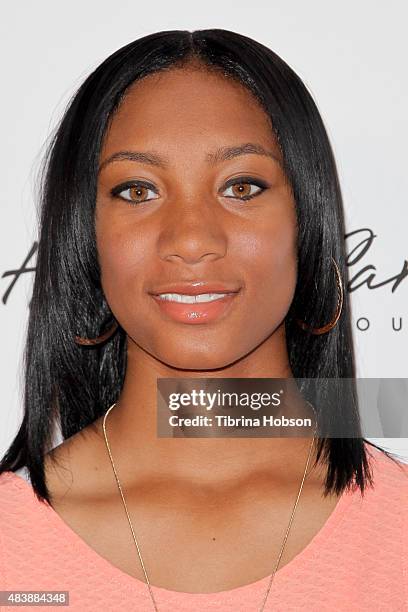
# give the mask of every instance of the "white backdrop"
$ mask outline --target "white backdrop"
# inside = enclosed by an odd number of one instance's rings
[[[372,286],[401,274],[408,252],[407,240],[408,202],[407,142],[408,134],[408,85],[406,75],[407,42],[406,33],[407,8],[403,0],[384,3],[346,0],[341,2],[259,1],[251,2],[215,0],[198,3],[180,1],[145,3],[124,0],[114,3],[103,0],[72,0],[64,3],[45,0],[33,3],[27,0],[3,5],[0,25],[1,97],[1,168],[0,313],[1,335],[0,355],[2,399],[0,407],[0,454],[4,453],[22,419],[21,384],[22,351],[33,274],[29,271],[20,275],[10,291],[14,271],[21,268],[36,238],[35,179],[46,140],[72,93],[92,70],[113,51],[132,40],[159,30],[225,28],[251,36],[274,50],[294,68],[310,90],[323,116],[335,151],[345,201],[347,231],[371,230],[376,236],[366,255],[349,268],[352,276],[368,265],[375,266]],[[408,276],[392,291],[393,281],[371,290],[366,284],[352,292],[353,322],[357,353],[358,377],[408,378]],[[383,447],[396,451],[408,461],[408,439],[376,439]],[[350,249],[369,234],[365,231],[349,240]],[[25,266],[35,266],[35,255]]]

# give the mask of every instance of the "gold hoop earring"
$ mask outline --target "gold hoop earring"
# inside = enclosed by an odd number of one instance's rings
[[[103,343],[111,337],[115,333],[119,326],[116,319],[113,324],[109,327],[107,331],[100,335],[95,338],[85,338],[81,336],[76,335],[74,340],[78,345],[89,346],[93,346],[98,345]]]
[[[321,327],[315,328],[308,325],[299,319],[296,319],[296,321],[301,328],[306,331],[309,331],[313,334],[318,335],[326,333],[335,327],[340,317],[342,311],[344,296],[343,284],[341,278],[340,272],[337,264],[333,257],[331,257],[335,269],[336,277],[336,283],[338,292],[338,296],[335,314],[330,322],[325,325]]]

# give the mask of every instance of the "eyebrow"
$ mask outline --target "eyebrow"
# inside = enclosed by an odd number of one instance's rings
[[[206,156],[206,161],[212,165],[224,161],[243,155],[252,154],[260,155],[269,157],[280,163],[282,162],[277,155],[272,151],[267,149],[260,144],[248,142],[248,143],[243,144],[231,147],[222,147],[211,153]]]
[[[99,173],[108,165],[114,162],[119,161],[126,161],[124,160],[139,162],[145,164],[163,168],[164,170],[168,165],[168,160],[159,156],[153,152],[145,151],[147,152],[133,151],[120,151],[113,154],[101,163],[99,169]]]
[[[240,145],[229,147],[222,147],[208,154],[205,159],[210,165],[215,165],[220,162],[232,159],[242,155],[253,154],[265,156],[271,158],[281,165],[283,165],[279,157],[272,151],[267,149],[260,144],[248,142]],[[133,161],[165,169],[169,166],[169,162],[168,158],[161,157],[152,151],[134,151],[127,150],[116,152],[102,162],[99,168],[99,172],[111,163],[118,161]]]

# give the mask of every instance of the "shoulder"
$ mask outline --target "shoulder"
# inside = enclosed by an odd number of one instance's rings
[[[36,496],[30,483],[10,470],[0,473],[0,584],[5,584],[6,564],[9,572],[10,566],[19,564],[22,558],[27,555],[27,550],[38,541],[39,531],[43,523],[39,500]]]
[[[390,452],[394,459],[389,458],[385,453],[368,445],[368,453],[373,475],[373,488],[368,489],[366,505],[368,516],[364,515],[365,524],[361,526],[361,530],[369,530],[368,525],[372,525],[371,534],[371,542],[376,537],[380,539],[383,552],[388,547],[396,554],[391,558],[397,558],[402,565],[403,580],[405,588],[408,594],[408,464],[396,455]]]
[[[11,471],[7,471],[0,474],[0,540],[3,544],[7,541],[18,540],[22,533],[26,531],[34,535],[36,530],[33,526],[39,524],[39,517],[43,515],[47,502],[39,499],[36,494],[30,482]]]
[[[408,513],[408,473],[408,464],[391,451],[389,451],[390,457],[383,451],[369,445],[365,444],[373,482],[373,486],[368,486],[365,494],[369,497],[375,496],[377,504],[381,501],[386,502],[389,507],[395,509],[399,506],[400,512],[404,511]]]
[[[8,510],[12,507],[15,500],[20,500],[22,496],[26,497],[33,489],[29,482],[21,476],[18,476],[14,471],[5,471],[0,474],[0,498],[1,502],[0,507],[0,512]]]
[[[408,548],[407,535],[408,511],[408,464],[400,460],[392,452],[390,457],[382,451],[366,443],[367,457],[371,475],[371,482],[367,480],[363,493],[355,483],[346,491],[344,497],[351,500],[347,513],[347,526],[356,541],[371,543],[380,539],[384,548],[390,547],[394,552],[404,546]]]
[[[403,462],[398,456],[390,452],[391,458],[382,451],[367,444],[367,453],[372,475],[373,486],[368,484],[363,496],[359,496],[358,502],[362,511],[362,516],[367,519],[367,523],[379,529],[384,538],[388,537],[394,541],[398,540],[408,553],[408,463]]]
[[[371,467],[374,480],[374,484],[379,490],[391,492],[393,489],[397,496],[400,494],[402,499],[408,492],[408,462],[404,461],[391,451],[389,451],[390,457],[383,451],[366,444],[365,447],[367,451],[368,459]]]
[[[0,474],[0,527],[8,529],[17,522],[21,524],[24,517],[29,516],[45,503],[39,500],[31,484],[27,479],[22,477],[11,471],[5,471]]]

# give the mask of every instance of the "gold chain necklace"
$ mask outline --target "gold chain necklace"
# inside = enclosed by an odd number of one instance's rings
[[[137,541],[124,496],[119,478],[118,477],[110,448],[106,432],[106,418],[116,403],[114,403],[105,413],[103,421],[103,429],[105,441],[113,470],[117,484],[122,500],[138,555],[148,588],[155,612],[159,612],[157,606],[152,590],[150,582],[143,560],[140,548]],[[272,586],[273,580],[281,559],[292,524],[307,472],[309,464],[314,441],[316,436],[317,422],[314,429],[314,434],[310,445],[307,459],[303,475],[297,496],[279,554],[274,570],[270,578],[266,592],[260,608],[258,612],[263,612],[270,591]],[[312,409],[316,417],[316,412],[313,406],[308,402]]]

